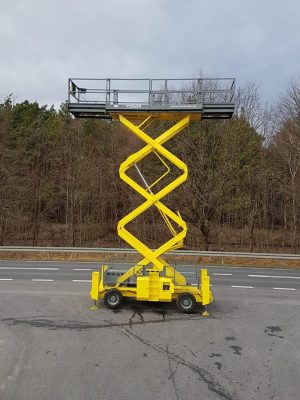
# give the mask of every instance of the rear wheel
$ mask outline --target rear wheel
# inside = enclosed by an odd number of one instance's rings
[[[194,296],[192,294],[188,293],[181,293],[176,299],[176,303],[178,310],[184,313],[191,313],[194,309],[196,301]]]
[[[122,292],[116,289],[111,289],[107,291],[104,296],[104,302],[107,307],[111,309],[115,309],[118,308],[121,304],[123,300],[123,297]]]

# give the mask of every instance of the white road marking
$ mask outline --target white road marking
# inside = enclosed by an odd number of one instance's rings
[[[95,264],[99,265],[99,262],[96,261],[92,262],[94,261],[87,262],[89,261],[77,261],[75,262],[63,260],[61,261],[56,261],[42,260],[38,261],[32,260],[23,260],[19,261],[11,260],[0,260],[0,264],[7,263],[30,263],[32,264],[37,263],[59,264],[70,264],[74,265],[75,264]]]
[[[288,268],[283,268],[265,267],[257,267],[239,266],[228,266],[228,265],[224,267],[224,265],[211,265],[207,266],[203,266],[206,268],[216,268],[225,269],[229,269],[254,270],[266,270],[285,271],[293,271],[296,269]]]
[[[284,272],[291,271],[295,271],[295,269],[291,268],[285,268],[265,267],[259,267],[239,266],[234,266],[218,264],[217,265],[191,264],[178,264],[178,266],[183,267],[187,266],[188,267],[197,267],[211,269],[211,268],[216,269],[229,270],[233,269],[250,270],[260,270],[260,271],[264,270],[281,271],[286,271]]]
[[[72,282],[83,283],[88,283],[92,281],[90,280],[72,280]]]
[[[14,279],[10,278],[1,278],[0,281],[11,281]]]
[[[51,279],[32,279],[32,281],[37,282],[52,282],[55,280]]]
[[[196,283],[193,283],[189,285],[193,286],[198,286],[198,284]],[[210,288],[211,287],[214,285],[210,284]]]
[[[285,276],[269,275],[246,275],[249,277],[254,277],[269,278],[273,278],[290,279],[300,279],[300,276]]]
[[[61,268],[41,268],[43,267],[38,268],[30,267],[32,268],[28,267],[0,267],[0,270],[45,270],[50,271],[54,270],[58,270]]]
[[[235,288],[253,288],[253,286],[245,286],[233,285],[230,287]]]
[[[233,275],[231,274],[233,273],[213,273],[213,275],[229,276]]]
[[[176,272],[178,272],[182,274],[193,274],[195,277],[197,273],[197,270],[193,271],[194,272],[186,271],[176,270]],[[233,275],[229,273],[230,274],[224,273],[212,273],[215,275]],[[199,274],[200,276],[200,273]]]
[[[71,270],[75,271],[92,271],[92,269],[88,268],[76,268]]]
[[[292,291],[297,289],[294,288],[272,288],[275,290],[287,290]]]
[[[71,265],[78,264],[94,264],[98,265],[105,264],[105,262],[93,261],[78,261],[74,262],[65,260],[57,262],[48,260],[42,260],[38,261],[32,260],[24,260],[20,261],[10,260],[0,260],[0,264],[10,263],[12,264],[20,262],[25,263],[30,263],[32,264],[37,263],[60,264],[66,264],[64,265],[71,264]],[[276,271],[293,271],[293,269],[285,268],[252,267],[234,266],[225,266],[221,264],[216,265],[211,265],[207,268],[220,268],[227,269],[256,270],[269,269]],[[199,264],[177,264],[182,267],[188,266],[195,267],[206,267]],[[128,265],[132,265],[132,262],[126,262],[120,263],[114,262],[110,262],[109,265],[121,265],[119,264]]]

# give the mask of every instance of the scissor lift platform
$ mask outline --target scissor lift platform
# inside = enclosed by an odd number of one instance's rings
[[[235,79],[133,79],[92,79],[70,78],[68,82],[68,111],[78,118],[88,118],[117,119],[120,114],[131,120],[145,119],[149,114],[162,120],[179,120],[189,113],[191,120],[208,119],[228,119],[232,117],[235,107],[234,101],[235,85]]]
[[[163,203],[163,198],[187,180],[188,166],[163,145],[188,126],[191,120],[212,119],[228,119],[232,117],[235,107],[234,101],[235,87],[235,79],[85,79],[73,79],[68,80],[68,109],[76,117],[81,118],[116,119],[144,143],[143,147],[128,157],[119,167],[120,178],[140,194],[144,201],[118,222],[118,235],[141,254],[142,259],[125,272],[111,271],[108,266],[103,265],[100,270],[92,272],[92,286],[90,294],[95,303],[101,298],[109,308],[115,309],[121,305],[123,297],[130,297],[140,301],[149,301],[170,302],[175,300],[179,310],[186,313],[192,312],[196,303],[202,304],[205,308],[203,315],[207,315],[206,306],[214,299],[210,287],[210,280],[206,268],[198,272],[200,278],[195,285],[188,283],[184,275],[174,269],[163,257],[168,251],[182,247],[188,228],[179,211],[175,212]],[[171,234],[161,246],[154,250],[149,247],[128,230],[128,224],[152,207],[156,207]],[[138,164],[152,153],[160,160],[165,170],[154,182],[148,182],[148,177],[144,176]],[[176,123],[154,139],[148,132],[149,125],[156,120],[169,120]],[[156,187],[157,183],[162,182],[171,169],[172,165],[178,168],[181,174],[161,188]],[[127,173],[133,166],[137,170],[140,181],[135,180]],[[111,283],[112,276],[117,279]]]

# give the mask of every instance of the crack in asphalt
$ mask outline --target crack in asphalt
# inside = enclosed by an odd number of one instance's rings
[[[122,327],[138,325],[155,324],[185,321],[195,320],[195,321],[199,320],[199,316],[183,316],[166,319],[163,317],[159,319],[148,320],[144,320],[142,316],[140,316],[141,320],[133,322],[134,313],[128,322],[108,322],[104,324],[98,324],[80,323],[76,321],[59,322],[52,319],[38,318],[9,318],[1,319],[1,323],[2,322],[6,323],[11,326],[22,326],[42,328],[46,328],[50,330],[55,330],[59,329],[64,330],[76,330],[80,331],[83,330],[107,328],[118,327]]]
[[[145,322],[144,319],[144,318],[141,312],[135,311],[130,318],[128,324],[132,330],[133,320],[136,315],[138,315],[140,318],[140,322]]]
[[[108,322],[104,324],[96,324],[78,323],[78,321],[69,321],[61,323],[52,319],[47,318],[32,318],[28,317],[20,318],[6,318],[0,320],[3,322],[13,326],[23,326],[35,328],[45,328],[51,330],[55,330],[59,329],[64,330],[77,330],[77,331],[94,329],[111,328],[113,327],[122,328],[123,333],[129,338],[137,340],[145,345],[162,354],[168,358],[170,363],[173,361],[178,365],[182,365],[188,368],[198,376],[203,381],[207,384],[209,390],[219,395],[222,399],[229,400],[234,400],[232,396],[226,392],[219,383],[215,381],[214,377],[207,371],[193,364],[188,362],[178,355],[170,352],[169,349],[165,349],[154,345],[132,332],[132,327],[136,325],[155,324],[163,324],[172,322],[176,322],[192,320],[198,321],[200,316],[183,316],[166,319],[164,315],[159,319],[149,320],[145,321],[139,313],[133,313],[133,314],[129,321],[120,323]],[[172,379],[173,386],[174,384],[173,379],[176,372],[171,369],[170,379]],[[140,321],[133,321],[135,314],[139,315],[141,319]],[[176,394],[177,399],[178,397],[178,392],[176,387]]]
[[[220,398],[227,400],[234,400],[233,395],[229,394],[221,385],[221,384],[217,382],[210,372],[200,367],[185,360],[177,354],[170,352],[168,348],[166,349],[159,346],[154,345],[140,336],[134,333],[126,328],[124,328],[127,333],[138,341],[144,345],[161,354],[167,357],[169,361],[173,361],[179,365],[184,366],[188,368],[194,373],[203,381],[207,384],[208,389],[213,392],[220,396]]]
[[[190,349],[192,348],[187,347],[189,346],[183,345],[196,359],[197,357],[197,355]]]
[[[178,362],[176,365],[176,367],[173,372],[171,361],[168,344],[166,346],[166,352],[168,361],[168,365],[170,373],[168,379],[171,379],[175,394],[177,400],[179,400],[178,391],[175,382],[175,375],[177,371],[178,366]]]

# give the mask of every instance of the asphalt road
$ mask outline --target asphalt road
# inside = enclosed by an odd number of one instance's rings
[[[210,317],[202,317],[200,308],[192,315],[181,315],[173,304],[151,303],[127,301],[119,311],[113,312],[100,305],[98,310],[92,311],[88,293],[91,269],[96,269],[98,264],[68,263],[0,262],[0,349],[0,400],[46,400],[61,399],[68,400],[97,399],[188,400],[200,399],[251,400],[298,400],[300,391],[300,301],[299,272],[290,270],[230,268],[210,268],[215,300],[209,307]],[[188,278],[192,281],[193,266],[185,264],[180,266]]]
[[[79,283],[85,283],[91,281],[91,274],[92,270],[98,270],[101,263],[64,262],[0,261],[0,282],[3,286],[5,282],[22,280],[38,282],[46,281],[50,282],[65,281]],[[217,266],[208,268],[211,279],[211,283],[214,287],[219,285],[228,287],[249,289],[256,288],[269,288],[273,290],[284,290],[293,291],[300,290],[300,270],[294,270],[267,268],[226,267]],[[178,263],[174,266],[185,275],[190,284],[196,284],[197,280],[196,271],[198,265],[185,263]],[[115,262],[109,264],[114,268],[126,270],[133,263],[125,262]]]

